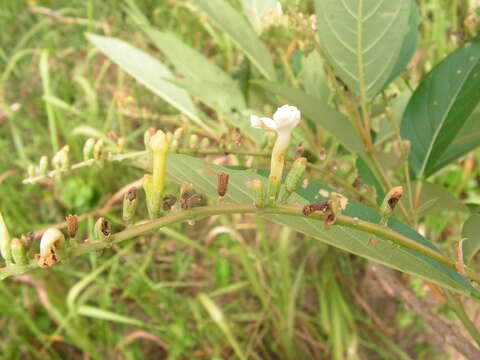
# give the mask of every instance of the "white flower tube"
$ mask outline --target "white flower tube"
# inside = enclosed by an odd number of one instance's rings
[[[273,116],[273,119],[264,117],[261,118],[254,115],[251,116],[251,127],[272,130],[277,133],[277,138],[272,152],[271,161],[271,165],[268,189],[268,201],[271,205],[276,200],[280,187],[286,152],[290,142],[291,134],[294,128],[299,124],[301,115],[300,111],[295,106],[285,105],[277,109]]]

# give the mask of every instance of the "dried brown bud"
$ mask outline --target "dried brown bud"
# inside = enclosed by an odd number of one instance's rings
[[[403,194],[403,187],[399,186],[392,189],[389,195],[390,195],[389,199],[388,200],[388,204],[389,206],[392,211],[394,210],[398,202],[402,196]]]
[[[26,250],[28,250],[33,242],[35,238],[35,232],[31,231],[33,232],[30,232],[22,234],[20,240],[24,246]]]
[[[360,177],[356,177],[352,184],[353,188],[358,189],[356,190],[360,189],[361,185],[361,181]]]
[[[171,194],[172,195],[168,195],[163,198],[163,210],[165,211],[169,211],[175,204],[177,200],[177,198],[176,196]]]
[[[181,203],[181,208],[184,209],[188,209],[201,204],[203,203],[203,196],[197,193],[192,189],[190,189],[182,194]]]
[[[66,218],[68,234],[70,238],[74,238],[76,236],[78,228],[78,220],[77,216],[73,215],[68,215]]]
[[[295,153],[295,158],[299,158],[304,156],[304,150],[305,152],[304,143],[303,141],[297,145]]]
[[[218,195],[223,198],[226,193],[228,189],[229,174],[223,173],[223,172],[218,174],[217,191]]]
[[[326,201],[324,202],[314,203],[306,205],[303,209],[302,211],[305,216],[311,215],[313,213],[317,211],[326,212],[329,208],[330,206],[328,201]]]
[[[127,195],[128,200],[131,201],[135,200],[137,197],[137,188],[134,186],[128,190]]]

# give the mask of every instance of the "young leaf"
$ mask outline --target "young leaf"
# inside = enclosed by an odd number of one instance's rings
[[[265,46],[258,37],[253,29],[241,15],[230,5],[224,0],[190,0],[196,5],[205,12],[212,21],[223,31],[227,34],[244,53],[266,79],[272,80],[276,80],[276,74],[271,56]]]
[[[408,22],[411,10],[411,0],[399,0],[316,0],[316,11],[318,19],[318,34],[327,58],[334,68],[336,74],[358,95],[371,99],[384,88],[399,60],[399,55],[404,45],[404,39],[409,29]]]
[[[119,39],[91,34],[86,34],[88,40],[99,50],[111,60],[121,67],[125,71],[156,94],[190,118],[194,122],[208,130],[209,128],[200,117],[192,101],[187,92],[165,79],[173,79],[174,77],[166,66],[146,53],[138,49]]]
[[[325,99],[318,98],[307,94],[301,90],[262,80],[255,80],[254,83],[282,97],[289,103],[298,107],[304,115],[308,117],[318,125],[325,129],[343,145],[353,153],[363,154],[363,145],[360,136],[350,121],[338,111],[328,105]]]
[[[463,243],[463,253],[465,261],[470,261],[473,257],[480,249],[480,214],[474,214],[466,221],[463,227],[462,232],[462,237],[467,239]]]
[[[411,141],[410,163],[418,178],[424,178],[431,175],[440,168],[439,164],[444,166],[464,152],[465,148],[459,150],[457,146],[447,151],[474,110],[480,98],[480,37],[477,38],[451,54],[434,68],[422,81],[412,96],[402,119],[401,130],[402,137]]]
[[[306,234],[328,244],[408,273],[413,274],[436,284],[469,296],[478,296],[478,292],[470,285],[468,281],[453,270],[412,250],[393,244],[389,241],[382,238],[374,245],[370,244],[371,235],[358,230],[336,225],[326,229],[323,222],[306,217],[299,217],[283,215],[262,215],[267,219],[290,227],[296,231]],[[225,196],[225,203],[253,203],[251,192],[246,183],[254,179],[266,181],[266,177],[246,171],[234,170],[206,163],[202,160],[183,155],[171,154],[168,160],[168,173],[176,183],[192,183],[195,189],[203,194],[216,198],[217,178],[215,174],[224,172],[230,175],[228,192]],[[301,205],[324,200],[320,194],[321,190],[331,191],[310,180],[308,187],[298,189],[296,193],[292,194],[291,202]],[[370,208],[350,199],[345,215],[376,223],[380,222],[380,215]],[[389,223],[389,228],[439,252],[435,246],[409,227],[393,219]]]

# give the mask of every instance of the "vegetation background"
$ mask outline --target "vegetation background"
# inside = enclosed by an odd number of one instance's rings
[[[91,253],[47,270],[39,270],[0,281],[0,358],[5,359],[240,359],[459,359],[463,358],[430,323],[429,315],[434,314],[455,333],[461,323],[429,283],[404,275],[401,282],[389,282],[391,273],[379,272],[371,263],[291,230],[252,216],[222,216],[164,228],[153,236],[141,237],[100,253]],[[118,37],[170,64],[138,26],[129,1],[59,0],[0,0],[0,207],[13,233],[20,234],[62,222],[67,214],[90,215],[80,223],[79,233],[86,236],[100,212],[114,223],[120,223],[120,204],[110,201],[118,190],[142,177],[143,171],[130,163],[114,162],[80,169],[56,183],[22,184],[29,165],[69,144],[71,157],[82,160],[82,148],[87,137],[101,137],[112,147],[117,136],[124,137],[126,149],[143,149],[143,133],[151,127],[173,130],[181,125],[202,136],[204,132],[98,52],[86,38],[86,32]],[[229,74],[241,73],[243,57],[233,42],[192,9],[188,0],[144,0],[133,2],[155,28],[171,31],[222,67]],[[479,5],[474,1],[451,0],[447,1],[420,0],[420,43],[412,64],[398,81],[416,85],[422,76],[461,43],[467,16]],[[469,215],[458,210],[459,202],[480,205],[480,152],[476,150],[437,175],[433,181],[453,194],[435,212],[425,217],[421,227],[439,247],[450,252],[461,237],[461,226]],[[315,11],[313,1],[282,1],[285,15],[260,35],[292,87],[306,86],[301,64],[313,46],[305,32]],[[356,178],[352,157],[333,145],[330,137],[325,135],[326,161],[351,183]],[[263,107],[258,104],[272,102],[273,95],[258,92],[250,104],[268,113],[276,107]],[[246,159],[215,155],[207,159],[218,164],[243,165]],[[473,323],[478,323],[478,303],[464,300]],[[422,301],[423,306],[412,307],[406,299]],[[225,133],[234,132],[227,125]],[[264,168],[268,161],[257,163]]]

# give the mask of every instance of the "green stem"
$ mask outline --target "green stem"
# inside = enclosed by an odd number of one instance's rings
[[[253,204],[222,204],[195,208],[170,214],[164,217],[148,221],[128,228],[118,233],[112,235],[109,242],[97,241],[86,241],[82,244],[77,246],[69,251],[70,257],[76,257],[93,251],[97,251],[111,246],[129,239],[155,232],[161,228],[168,225],[189,220],[193,220],[223,214],[253,214],[259,211]],[[339,215],[334,224],[351,228],[384,238],[404,247],[411,249],[452,269],[456,269],[455,261],[444,255],[430,248],[386,227],[355,218],[343,215]],[[279,206],[262,209],[258,214],[277,214],[304,217],[301,207],[289,205],[279,205]],[[13,265],[6,267],[0,269],[0,280],[9,276],[21,274],[27,271],[38,267],[37,264],[30,264],[25,266]],[[468,269],[465,277],[480,283],[480,275]],[[310,215],[308,219],[323,220],[324,214],[319,212]]]
[[[466,329],[478,345],[480,346],[480,334],[479,332],[466,313],[463,305],[460,300],[456,298],[454,294],[447,290],[444,291],[447,301],[449,305],[456,314]]]

